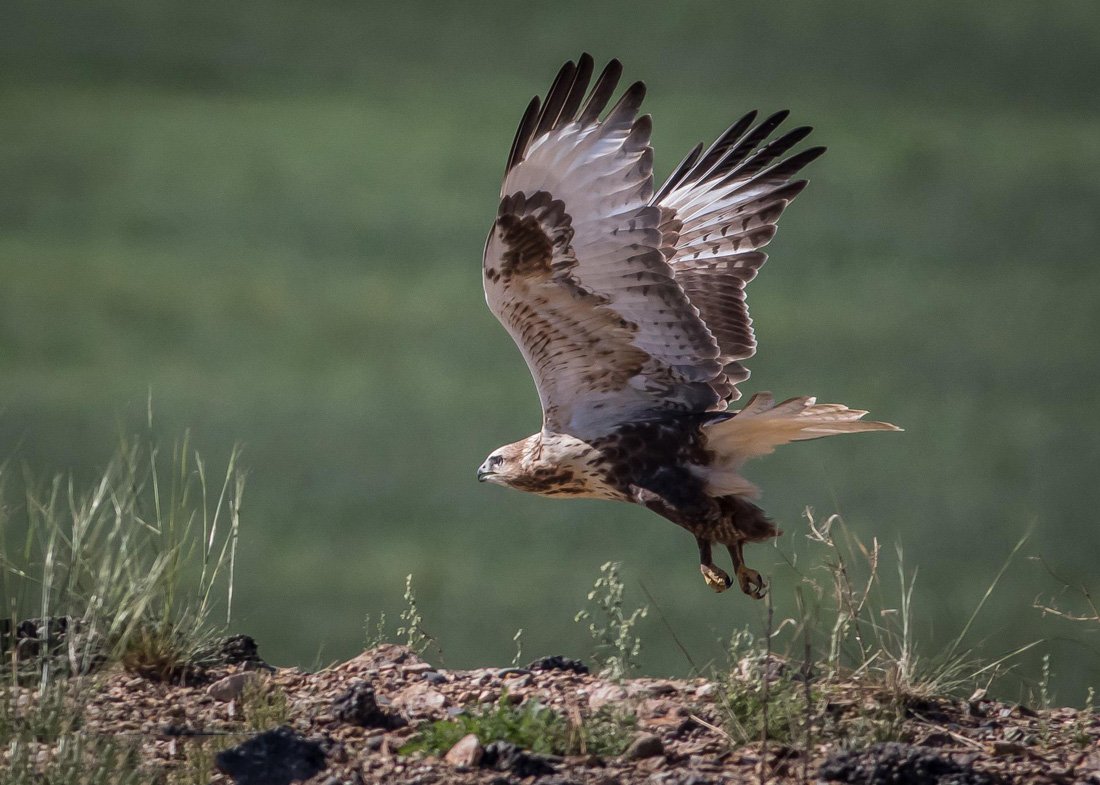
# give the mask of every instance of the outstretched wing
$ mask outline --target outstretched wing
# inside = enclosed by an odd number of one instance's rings
[[[585,102],[593,61],[588,55],[564,65],[542,104],[537,97],[530,103],[512,145],[498,215],[486,243],[483,273],[487,303],[520,347],[536,383],[543,409],[545,428],[582,437],[600,435],[621,422],[680,411],[706,411],[722,400],[712,384],[722,373],[718,344],[685,294],[664,256],[663,209],[650,202],[653,195],[649,116],[637,116],[645,92],[643,83],[632,84],[601,121],[600,117],[617,86],[622,66],[613,60],[597,79]]]
[[[806,180],[791,180],[804,166],[825,152],[823,147],[810,148],[784,159],[785,154],[812,131],[809,127],[798,127],[772,141],[764,143],[789,114],[785,111],[772,115],[753,127],[755,111],[744,116],[723,133],[705,153],[699,144],[674,171],[651,202],[662,209],[662,228],[670,243],[663,249],[678,281],[719,344],[724,376],[715,385],[727,402],[741,397],[735,385],[749,377],[749,371],[739,362],[755,354],[756,342],[743,291],[768,257],[760,249],[774,238],[776,223],[785,208],[805,187]]]

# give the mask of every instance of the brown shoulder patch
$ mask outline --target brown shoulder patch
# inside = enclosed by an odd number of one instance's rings
[[[516,275],[535,275],[543,273],[559,272],[554,266],[555,253],[561,258],[558,263],[570,267],[575,264],[570,247],[573,235],[570,215],[566,213],[564,203],[547,192],[539,191],[529,195],[520,192],[504,197],[500,203],[495,230],[506,249],[502,253],[500,276],[506,278]]]
[[[553,249],[549,238],[542,229],[538,219],[531,215],[523,216],[507,214],[499,217],[497,223],[497,230],[507,249],[503,252],[501,274],[506,277],[516,274],[524,275],[540,271],[549,272]]]

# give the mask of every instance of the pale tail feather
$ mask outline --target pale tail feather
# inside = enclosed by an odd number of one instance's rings
[[[746,461],[773,452],[778,445],[796,441],[814,439],[837,434],[870,431],[901,431],[897,426],[883,422],[861,420],[868,412],[851,409],[841,404],[817,404],[814,397],[792,398],[776,404],[769,393],[761,393],[756,395],[732,418],[706,426],[707,448],[719,456],[710,469],[708,479],[710,493],[739,495],[755,497],[759,490],[737,472]]]

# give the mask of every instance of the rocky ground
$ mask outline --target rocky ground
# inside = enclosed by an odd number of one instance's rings
[[[893,729],[893,741],[876,743],[864,720],[876,712],[875,698],[854,684],[848,692],[834,690],[814,721],[811,741],[737,743],[729,731],[725,686],[704,680],[631,679],[618,683],[589,674],[579,663],[552,657],[525,668],[483,668],[466,671],[437,669],[404,647],[385,644],[342,664],[315,673],[266,667],[247,638],[239,637],[227,664],[181,685],[155,681],[121,671],[98,675],[84,702],[83,734],[106,734],[139,743],[142,757],[172,782],[250,785],[377,783],[482,783],[702,785],[739,782],[949,783],[971,785],[1013,782],[1100,785],[1100,719],[1068,708],[1039,712],[974,696],[970,699],[913,702]],[[399,751],[429,723],[499,705],[522,705],[536,700],[579,726],[602,709],[635,719],[621,730],[623,751],[617,754],[538,755],[506,743],[485,743],[467,736],[443,754],[403,754]]]

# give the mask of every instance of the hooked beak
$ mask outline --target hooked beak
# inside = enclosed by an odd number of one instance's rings
[[[484,465],[478,468],[477,474],[477,478],[479,482],[484,482],[495,473],[487,469]]]

